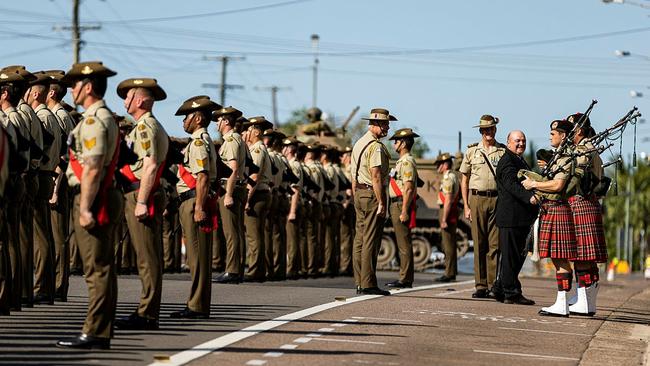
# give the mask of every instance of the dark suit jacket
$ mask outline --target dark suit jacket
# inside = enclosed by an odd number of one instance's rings
[[[533,195],[533,191],[527,191],[521,184],[517,174],[520,169],[530,169],[527,163],[521,158],[506,148],[506,152],[499,161],[496,170],[496,179],[498,194],[496,209],[496,225],[499,227],[514,227],[529,226],[533,223],[537,216],[538,209],[537,205],[531,205],[530,200]]]

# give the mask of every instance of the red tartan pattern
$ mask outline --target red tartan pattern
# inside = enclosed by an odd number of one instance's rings
[[[539,254],[541,258],[550,258],[575,260],[577,253],[576,236],[571,209],[568,203],[564,201],[547,201],[542,206],[542,214],[540,218],[539,239]]]
[[[608,255],[600,205],[596,199],[587,199],[575,196],[568,200],[572,211],[576,234],[577,244],[577,255],[576,260],[583,261],[594,261],[600,263],[606,263],[608,259]]]

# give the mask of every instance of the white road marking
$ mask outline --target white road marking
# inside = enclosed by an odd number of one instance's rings
[[[422,321],[411,320],[397,319],[386,318],[370,317],[354,317],[352,318],[363,320],[363,319],[372,320],[381,320],[397,322],[416,323],[422,323]]]
[[[268,362],[265,360],[259,360],[255,359],[247,362],[246,365],[253,366],[259,366],[264,365]]]
[[[461,290],[455,291],[449,291],[441,293],[435,295],[433,296],[440,297],[444,297],[462,293],[471,292],[475,291],[474,287],[470,289]]]
[[[334,323],[329,326],[334,327],[342,327],[346,326],[346,324],[340,323]]]
[[[499,327],[499,329],[510,330],[526,331],[533,332],[545,333],[556,334],[564,335],[579,336],[593,337],[593,335],[589,334],[574,333],[568,332],[549,331],[543,330],[527,329],[517,328]]]
[[[346,299],[348,300],[344,302],[337,301],[326,303],[275,318],[271,320],[262,322],[208,341],[198,345],[192,348],[178,353],[171,356],[169,362],[161,363],[153,363],[149,366],[180,366],[199,358],[219,350],[232,344],[251,337],[260,333],[273,329],[291,322],[300,319],[331,309],[349,304],[378,298],[382,295],[364,295]],[[401,290],[399,294],[452,286],[457,286],[474,283],[473,279],[465,281],[448,284],[438,284],[422,286]],[[350,322],[356,322],[353,318]]]
[[[332,332],[336,329],[332,328],[322,328],[318,329],[318,332]]]
[[[264,354],[264,357],[268,357],[275,358],[280,357],[285,354],[282,352],[268,352]]]
[[[318,341],[336,342],[349,343],[369,344],[380,345],[384,345],[387,343],[383,342],[366,341],[354,340],[341,339],[325,338],[316,338],[313,340]]]
[[[360,321],[357,319],[346,319],[344,320],[343,321],[343,322],[348,323],[354,323]]]
[[[314,338],[316,337],[320,337],[323,335],[319,333],[310,333],[305,336],[306,337]]]
[[[554,360],[580,361],[580,358],[575,358],[555,356],[542,355],[536,354],[515,353],[507,352],[490,351],[480,350],[473,350],[474,352],[479,353],[493,354],[513,356],[533,358],[549,359]]]
[[[280,345],[280,349],[287,350],[293,350],[297,348],[298,346],[299,345],[291,344],[285,344],[281,346]]]
[[[302,337],[300,338],[298,338],[292,341],[295,343],[307,343],[312,340],[312,338]]]

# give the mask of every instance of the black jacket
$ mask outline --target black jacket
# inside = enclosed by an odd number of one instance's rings
[[[531,225],[537,217],[538,205],[530,205],[530,199],[534,195],[532,191],[527,191],[521,184],[517,174],[520,169],[530,169],[527,163],[521,158],[506,148],[506,152],[499,161],[496,170],[496,179],[498,194],[496,209],[496,225],[499,227],[519,227]]]

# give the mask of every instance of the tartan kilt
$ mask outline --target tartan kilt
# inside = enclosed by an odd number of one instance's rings
[[[594,198],[589,199],[577,196],[569,198],[569,203],[572,211],[576,234],[577,246],[577,255],[576,260],[581,261],[594,261],[598,263],[603,263],[607,262],[608,256],[601,209],[599,202]]]
[[[575,260],[577,254],[576,235],[572,212],[568,202],[564,201],[546,201],[542,206],[542,214],[540,218],[539,239],[539,254],[541,258],[550,258]]]

